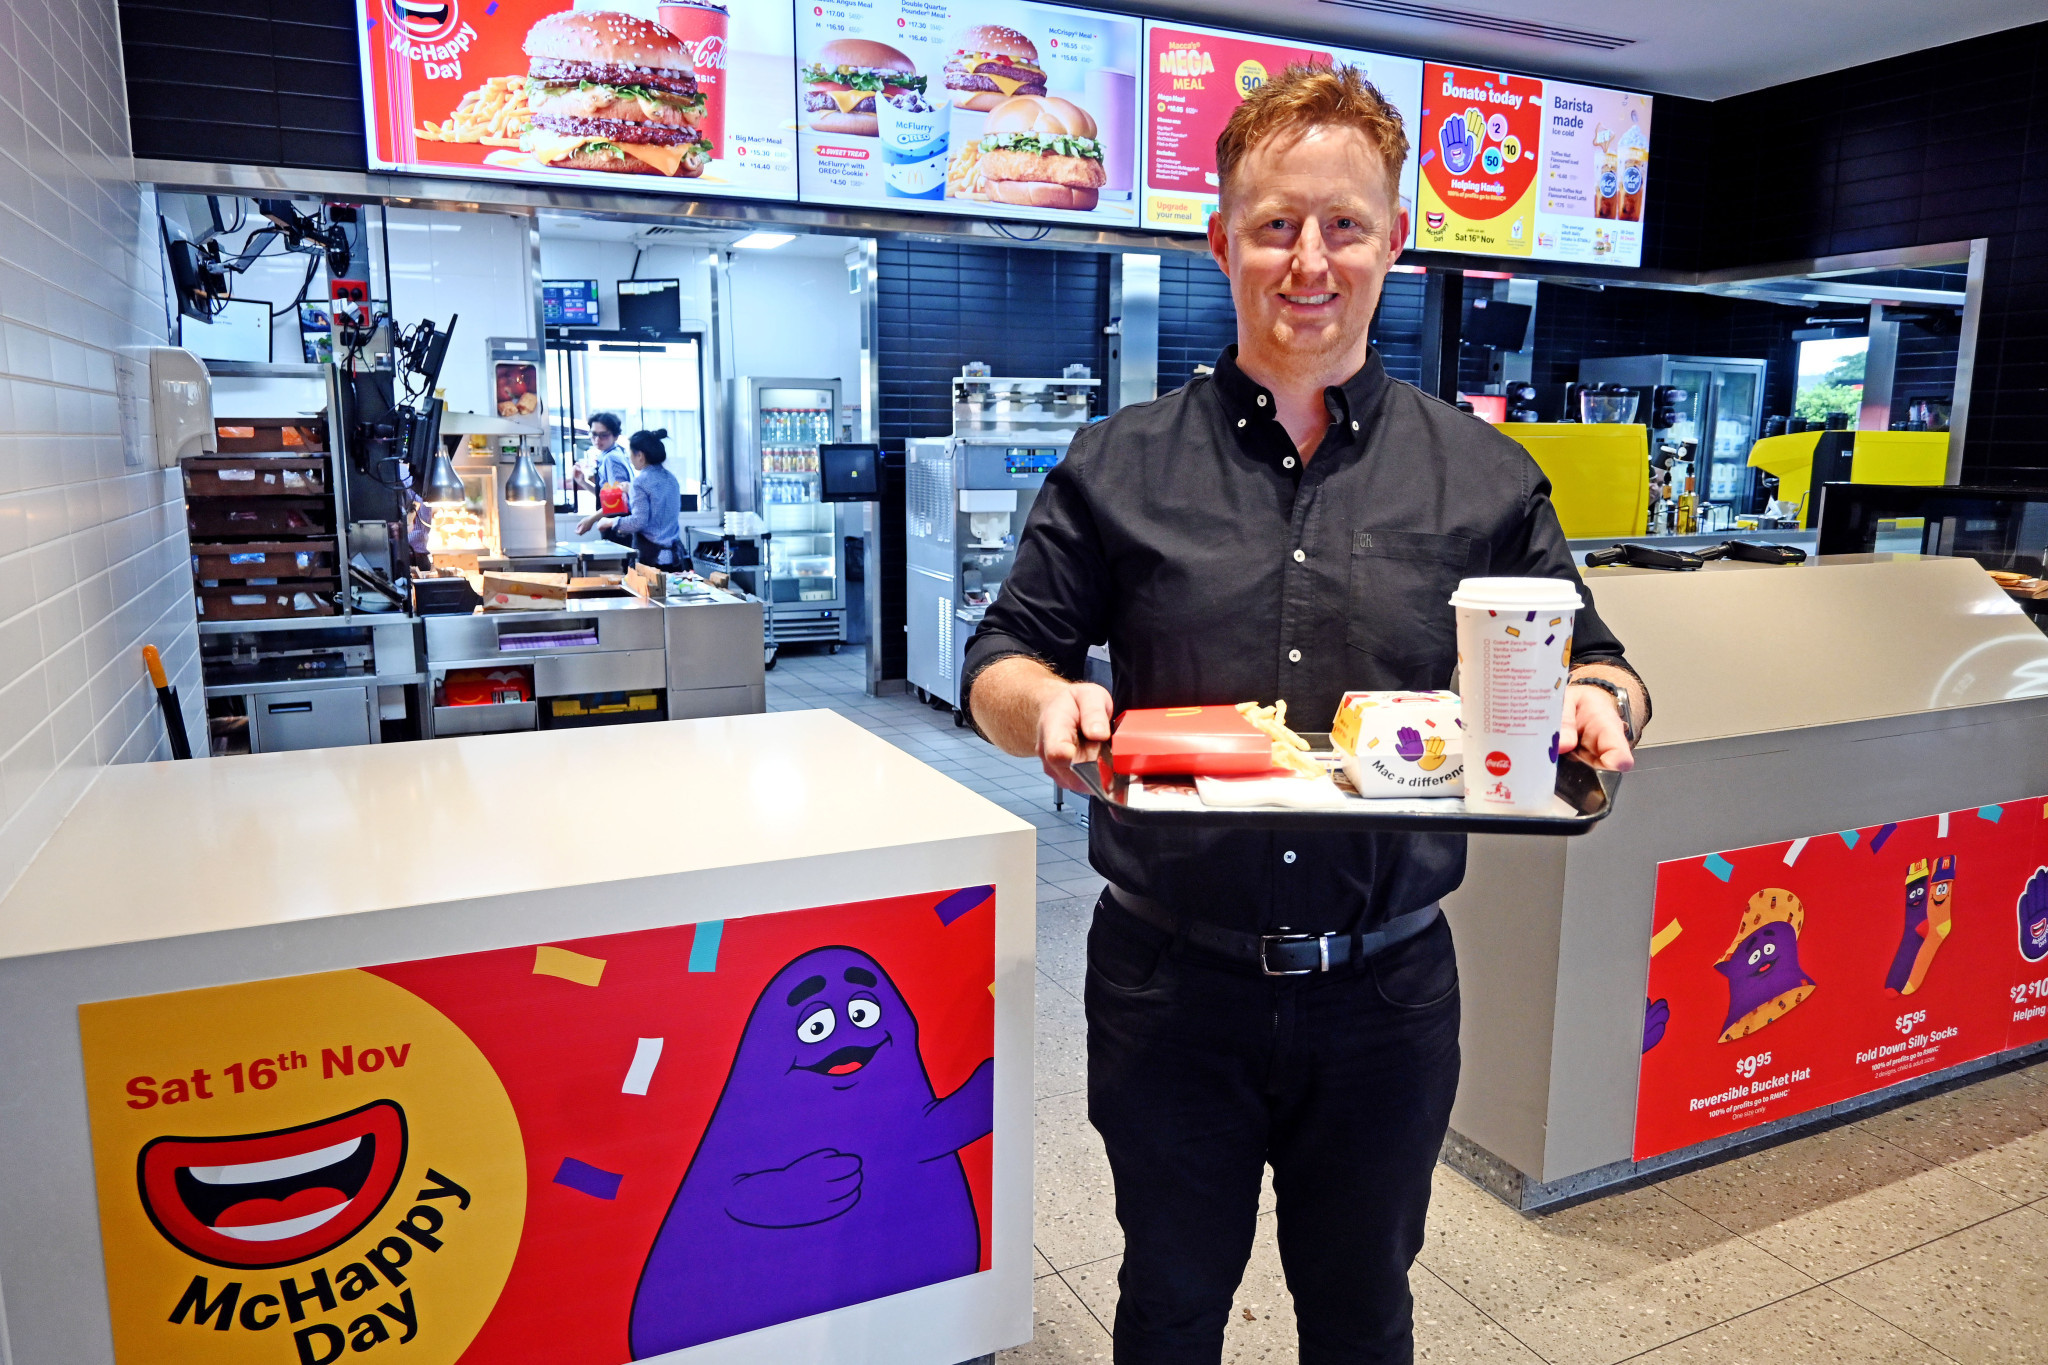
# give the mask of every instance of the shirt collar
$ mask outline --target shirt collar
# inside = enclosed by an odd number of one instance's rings
[[[1271,391],[1251,379],[1237,364],[1237,348],[1234,344],[1226,348],[1215,365],[1214,379],[1228,416],[1249,421],[1275,421],[1277,411]],[[1374,409],[1387,380],[1377,348],[1370,348],[1362,368],[1342,384],[1326,387],[1325,396],[1332,422],[1362,422]]]

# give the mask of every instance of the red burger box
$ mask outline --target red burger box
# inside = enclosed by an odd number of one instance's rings
[[[1111,741],[1111,766],[1118,775],[1164,774],[1198,776],[1256,775],[1272,769],[1272,741],[1231,705],[1138,709],[1124,712]]]

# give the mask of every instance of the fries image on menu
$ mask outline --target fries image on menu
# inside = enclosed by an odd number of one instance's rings
[[[420,140],[447,143],[469,143],[508,148],[519,147],[521,136],[529,130],[532,113],[528,103],[527,79],[524,75],[493,76],[481,86],[465,94],[450,117],[437,124],[423,123],[415,131]]]

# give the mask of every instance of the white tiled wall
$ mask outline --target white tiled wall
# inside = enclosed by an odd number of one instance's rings
[[[186,537],[175,473],[154,469],[146,394],[137,393],[126,440],[117,383],[125,348],[160,344],[167,330],[154,206],[125,176],[129,148],[114,0],[11,0],[0,6],[0,889],[12,881],[103,764],[168,754],[139,651],[146,642],[160,647],[191,720],[204,720]]]

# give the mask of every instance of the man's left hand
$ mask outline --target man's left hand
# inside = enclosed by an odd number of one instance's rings
[[[1573,754],[1593,766],[1624,772],[1633,768],[1632,750],[1616,699],[1602,688],[1568,685],[1559,742],[1560,755]]]

